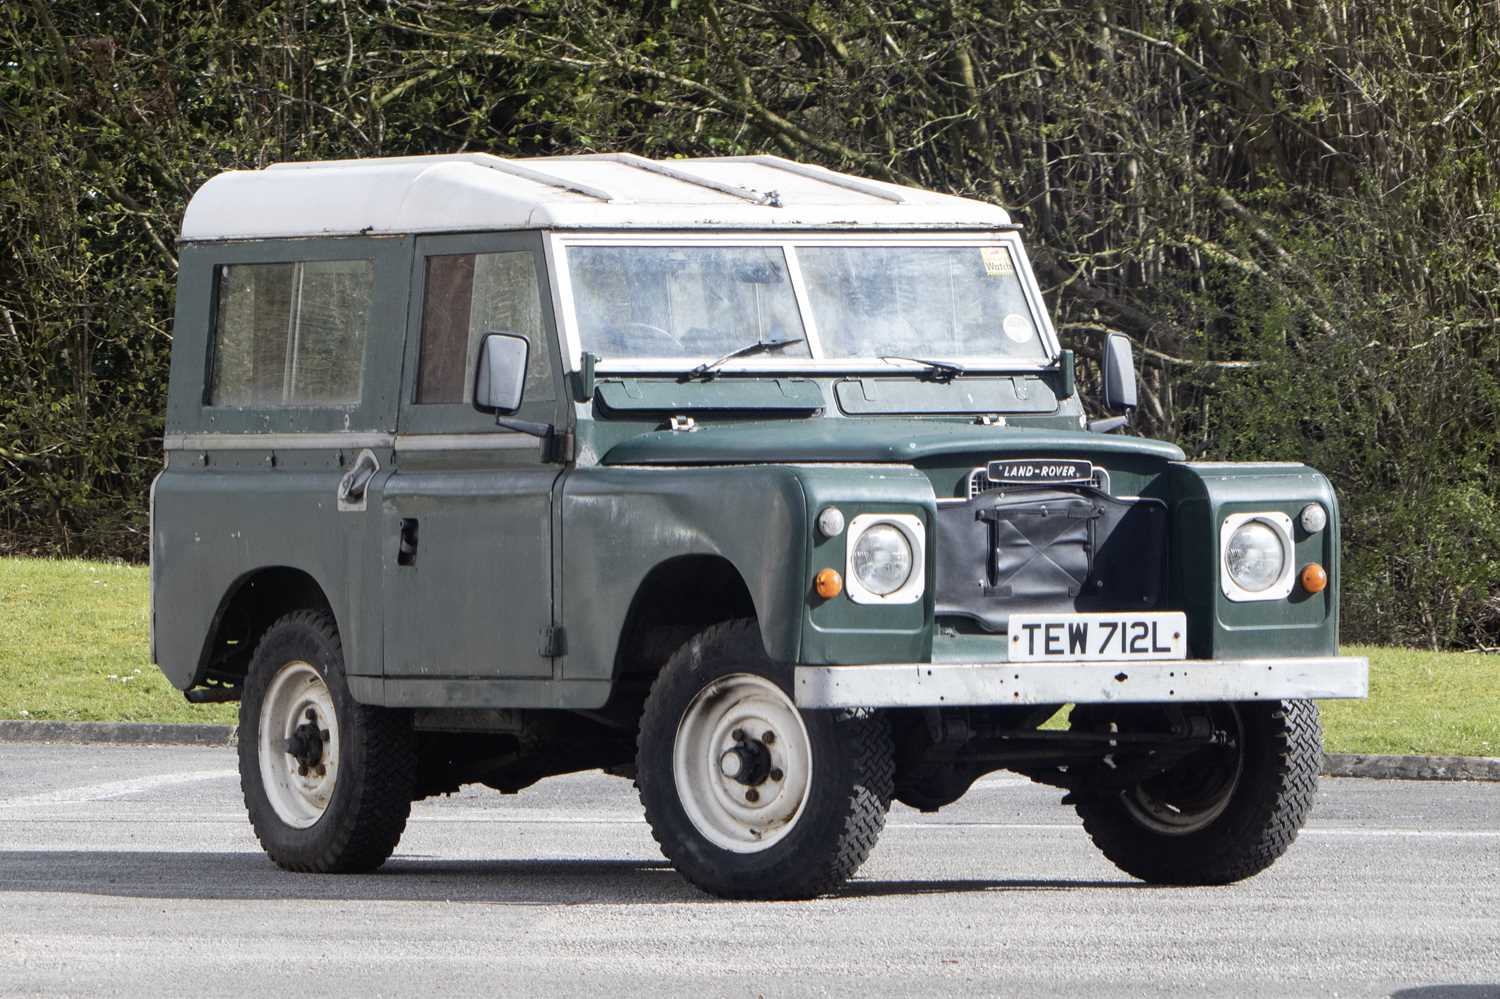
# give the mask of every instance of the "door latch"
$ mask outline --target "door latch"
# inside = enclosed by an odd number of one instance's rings
[[[365,448],[360,453],[355,463],[341,479],[338,486],[337,494],[338,510],[343,511],[363,511],[366,507],[366,492],[369,484],[380,468],[380,463],[371,450]]]

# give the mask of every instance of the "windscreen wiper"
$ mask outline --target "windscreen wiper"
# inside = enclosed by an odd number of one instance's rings
[[[966,369],[957,363],[902,355],[881,355],[880,360],[902,360],[914,362],[925,366],[926,370],[924,374],[937,380],[946,382],[966,373]]]
[[[729,360],[784,348],[806,342],[800,338],[788,338],[786,339],[754,342],[738,348],[716,359],[699,365],[691,370],[684,376],[684,381],[700,377],[711,378],[717,369]]]

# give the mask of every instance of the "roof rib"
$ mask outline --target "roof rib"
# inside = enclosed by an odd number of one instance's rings
[[[781,207],[779,196],[774,191],[764,192],[699,176],[673,167],[667,163],[653,160],[630,153],[580,155],[568,159],[616,162],[626,164],[645,171],[742,199],[753,204]]]
[[[485,155],[484,159],[477,161],[482,165],[495,170],[548,186],[587,196],[606,203],[616,201],[615,196],[607,190],[578,182],[567,180],[545,172],[522,166],[508,159]]]
[[[901,194],[879,185],[810,164],[806,164],[772,155],[757,155],[745,157],[724,157],[723,160],[733,162],[750,162],[769,167],[874,197],[897,204],[905,204],[909,201]]]

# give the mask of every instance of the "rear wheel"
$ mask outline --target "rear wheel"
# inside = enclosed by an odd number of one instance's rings
[[[1118,780],[1117,774],[1143,761],[1119,753],[1114,759],[1117,770],[1101,766],[1091,776],[1097,786],[1075,789],[1076,809],[1094,843],[1119,868],[1146,881],[1165,884],[1223,884],[1247,878],[1267,868],[1290,847],[1313,804],[1322,756],[1322,734],[1316,707],[1310,700],[1203,705],[1193,713],[1223,737],[1215,744],[1200,748],[1163,770],[1122,787],[1100,788]],[[1148,709],[1131,709],[1111,715],[1104,708],[1076,708],[1071,721],[1073,730],[1135,732],[1161,729],[1160,716]]]
[[[885,716],[867,712],[799,711],[791,696],[792,669],[766,656],[756,622],[743,620],[711,626],[690,639],[669,659],[648,694],[638,739],[637,780],[647,819],[665,855],[688,880],[708,892],[727,898],[762,899],[807,898],[830,890],[847,880],[867,857],[881,831],[892,794],[892,744]]]
[[[416,776],[416,748],[409,722],[403,712],[357,704],[347,690],[338,630],[328,615],[305,610],[284,615],[263,634],[252,659],[241,700],[238,748],[242,791],[254,832],[271,859],[288,870],[323,873],[369,871],[381,865],[397,845],[410,810]]]

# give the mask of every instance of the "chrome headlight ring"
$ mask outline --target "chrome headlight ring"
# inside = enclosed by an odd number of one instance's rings
[[[1222,592],[1230,601],[1243,602],[1280,600],[1290,596],[1295,586],[1295,548],[1293,540],[1293,522],[1289,516],[1280,512],[1232,513],[1222,522],[1220,534],[1220,575]]]
[[[920,600],[925,590],[925,528],[919,517],[906,514],[860,514],[849,520],[847,537],[845,579],[846,593],[853,602],[863,604],[909,604]]]

